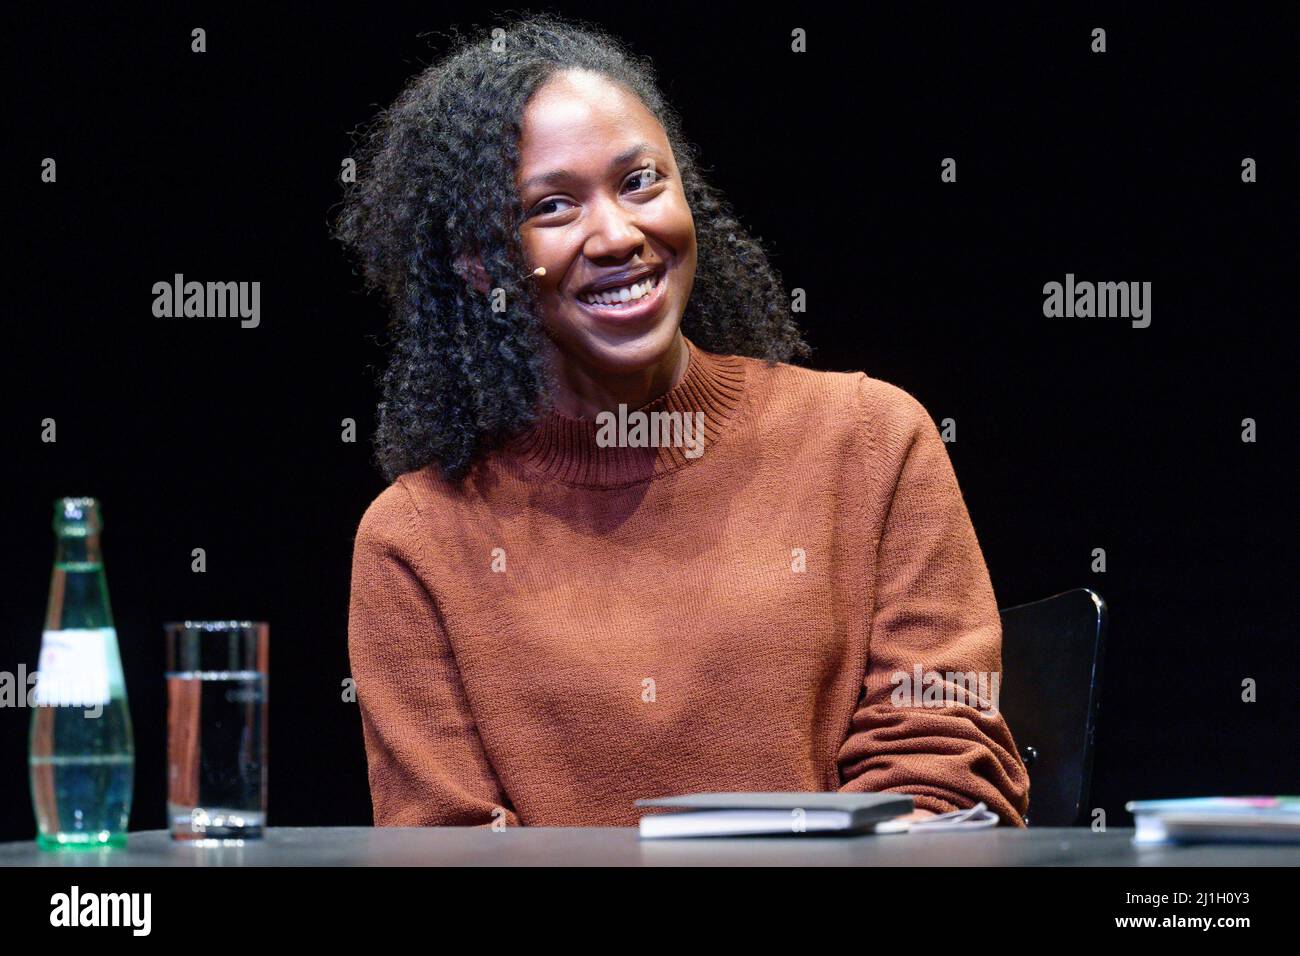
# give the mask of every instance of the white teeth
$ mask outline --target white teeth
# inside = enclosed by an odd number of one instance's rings
[[[629,286],[584,295],[581,300],[588,304],[618,308],[627,303],[638,300],[651,293],[657,285],[658,277],[653,275],[640,282]]]

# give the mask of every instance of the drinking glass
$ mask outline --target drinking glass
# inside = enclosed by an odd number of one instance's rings
[[[269,625],[262,621],[185,621],[166,624],[168,719],[168,818],[172,839],[221,843],[262,837],[266,819],[268,667]]]

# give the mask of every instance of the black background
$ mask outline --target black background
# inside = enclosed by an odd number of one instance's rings
[[[1003,608],[1086,584],[1110,602],[1111,622],[1092,803],[1121,825],[1128,798],[1296,791],[1296,711],[1294,398],[1297,240],[1296,17],[1262,8],[1141,16],[1102,7],[1011,13],[928,7],[896,11],[659,4],[557,6],[606,26],[652,60],[714,180],[769,249],[788,287],[806,288],[814,368],[863,371],[905,388],[958,429],[950,452]],[[36,663],[53,554],[52,499],[91,494],[103,501],[108,579],[135,725],[136,785],[132,830],[164,826],[163,621],[183,618],[265,618],[272,633],[270,822],[281,825],[369,824],[371,815],[358,710],[342,700],[352,539],[363,510],[386,485],[369,459],[386,316],[327,233],[351,130],[393,100],[406,78],[446,48],[446,27],[498,24],[483,6],[358,4],[344,14],[305,5],[276,12],[30,9],[7,23],[6,237],[10,245],[2,355],[5,517],[0,560],[0,671]],[[243,330],[237,319],[154,319],[151,286],[180,272],[189,279],[262,282],[261,327]],[[1070,272],[1081,280],[1153,282],[1151,327],[1135,330],[1126,319],[1044,319],[1042,286]],[[0,839],[35,833],[26,781],[28,710],[0,709]],[[791,28],[808,30],[808,54],[789,52]],[[940,183],[940,160],[957,158],[958,182]],[[207,29],[208,53],[189,52],[194,26]],[[45,156],[58,160],[58,183],[39,181]],[[358,443],[340,441],[342,418],[357,419]],[[1258,183],[1241,183],[1241,160],[1258,161]],[[57,419],[58,443],[40,442],[44,417]],[[1089,52],[1095,26],[1107,29],[1107,53]],[[206,548],[207,573],[190,572],[192,548]],[[1258,681],[1258,703],[1240,702],[1245,677]],[[1108,571],[1090,572],[1094,547],[1106,548]],[[1240,441],[1245,417],[1258,421],[1258,442]]]

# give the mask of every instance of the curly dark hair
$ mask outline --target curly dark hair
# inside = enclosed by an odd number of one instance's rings
[[[663,127],[679,167],[681,185],[696,225],[697,267],[692,293],[682,319],[682,332],[707,351],[781,361],[811,354],[790,314],[788,296],[761,243],[741,225],[720,193],[704,181],[678,119],[657,88],[653,66],[600,28],[527,12],[504,27],[465,42],[452,29],[455,50],[414,76],[394,103],[361,131],[356,150],[357,182],[347,184],[333,233],[360,261],[367,287],[383,291],[391,310],[392,351],[383,376],[374,457],[387,480],[437,461],[445,478],[458,482],[481,456],[533,422],[550,404],[552,388],[540,350],[542,330],[535,283],[527,278],[519,228],[526,214],[514,185],[522,118],[528,99],[555,73],[576,68],[601,74],[638,96]],[[477,256],[510,307],[498,313],[453,266],[460,255]]]

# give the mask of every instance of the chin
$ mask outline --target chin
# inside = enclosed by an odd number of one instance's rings
[[[580,312],[576,315],[568,309],[561,321],[549,323],[548,335],[566,355],[590,367],[612,375],[632,374],[646,370],[663,361],[671,350],[680,326],[681,316],[674,303],[669,302],[664,305],[661,316],[649,323],[622,324],[594,321]]]
[[[611,374],[629,374],[643,371],[662,362],[671,350],[680,325],[679,317],[671,317],[648,328],[637,330],[612,330],[605,328],[584,328],[579,333],[583,348],[592,365]]]

